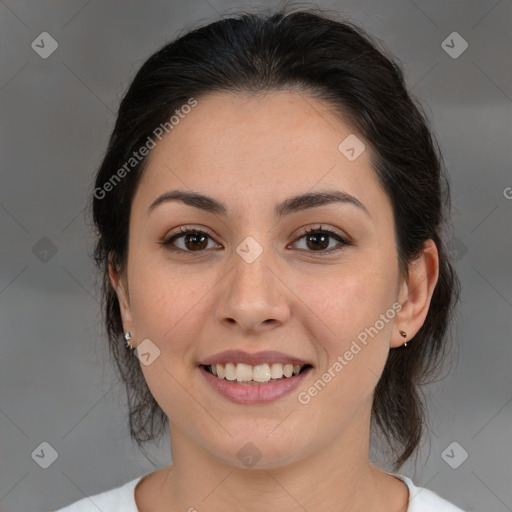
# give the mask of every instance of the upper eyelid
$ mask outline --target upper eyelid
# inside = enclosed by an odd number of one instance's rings
[[[343,232],[343,231],[329,226],[325,226],[320,224],[303,228],[297,233],[290,236],[301,236],[305,235],[309,231],[323,231],[330,232],[339,236],[347,239],[348,235]],[[175,236],[185,234],[188,232],[203,232],[209,236],[213,238],[217,235],[212,234],[208,228],[191,225],[192,226],[185,225],[178,228],[177,227],[177,231],[165,236],[165,239],[169,239]]]
[[[352,240],[346,234],[335,228],[318,224],[303,228],[299,232],[294,234],[294,242],[302,238],[307,235],[312,231],[327,232],[328,236],[341,238],[341,244],[350,245]],[[200,232],[205,234],[211,238],[216,243],[215,237],[207,228],[194,226],[186,226],[180,226],[177,231],[165,237],[162,243],[165,245],[171,245],[172,244],[171,240],[176,240],[190,232]],[[183,251],[186,252],[197,252],[195,251]],[[176,250],[184,250],[179,248]],[[200,253],[204,251],[196,251]]]

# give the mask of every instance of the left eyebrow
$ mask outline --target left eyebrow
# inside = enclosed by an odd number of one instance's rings
[[[276,205],[275,210],[276,217],[280,218],[293,213],[308,209],[322,206],[333,203],[341,203],[353,205],[363,211],[369,216],[369,212],[359,199],[345,192],[334,190],[327,190],[313,193],[306,193],[289,198]],[[207,212],[223,216],[227,216],[227,207],[221,202],[211,197],[195,192],[191,192],[183,190],[170,190],[157,197],[148,208],[147,216],[158,206],[164,203],[175,201],[180,201],[190,206],[195,207]]]
[[[318,192],[302,194],[285,200],[277,205],[275,211],[276,216],[280,218],[293,213],[307,209],[326,205],[332,203],[343,203],[352,205],[362,210],[369,216],[369,212],[359,199],[345,192],[334,190],[327,190]]]

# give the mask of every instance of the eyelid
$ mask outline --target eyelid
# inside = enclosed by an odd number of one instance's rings
[[[291,236],[295,239],[291,242],[291,246],[296,243],[305,236],[316,233],[324,233],[333,238],[338,238],[338,246],[327,250],[313,251],[304,251],[312,254],[316,253],[321,254],[329,254],[343,249],[343,246],[354,245],[347,235],[336,228],[332,227],[326,227],[321,224],[317,224],[309,227],[303,228],[297,233]],[[200,254],[206,252],[206,250],[196,251],[187,251],[173,246],[172,240],[177,239],[181,236],[191,232],[205,234],[214,242],[219,245],[208,228],[202,227],[195,225],[183,225],[164,237],[160,244],[172,251],[193,254]]]
[[[297,234],[291,235],[295,238],[299,238],[312,232],[324,232],[331,235],[329,236],[335,235],[341,239],[347,245],[352,243],[350,239],[347,234],[340,230],[336,228],[330,226],[326,226],[321,224],[317,224],[312,226],[301,229]]]
[[[192,232],[197,233],[201,233],[206,235],[217,244],[219,243],[215,239],[217,235],[213,235],[209,229],[201,226],[195,225],[184,225],[176,229],[165,235],[160,244],[164,246],[172,247],[171,251],[173,250],[192,253],[195,251],[184,251],[178,248],[174,248],[171,241],[173,238],[177,238],[188,233]],[[203,251],[196,251],[199,252],[205,252]]]

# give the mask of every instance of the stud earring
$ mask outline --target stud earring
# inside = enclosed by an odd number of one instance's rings
[[[125,348],[131,351],[135,350],[135,347],[130,344],[129,342],[132,338],[131,333],[128,331],[126,331],[123,335],[123,336],[125,343]]]
[[[400,329],[400,334],[404,339],[407,338],[407,333],[405,331],[401,330]],[[405,342],[404,345],[404,347],[407,347],[407,342]]]

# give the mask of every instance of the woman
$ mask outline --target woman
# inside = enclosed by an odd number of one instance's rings
[[[369,461],[370,434],[379,431],[390,447],[395,472],[417,451],[423,432],[424,408],[419,389],[438,370],[447,350],[447,330],[459,285],[442,242],[442,225],[449,207],[442,158],[424,115],[407,93],[400,67],[360,28],[317,11],[295,11],[269,15],[245,14],[218,21],[186,34],[154,54],[140,69],[122,102],[107,152],[97,175],[92,206],[98,232],[95,259],[103,274],[104,310],[110,348],[129,395],[131,435],[139,446],[158,437],[168,427],[172,450],[172,464],[99,495],[82,500],[60,511],[260,510],[264,507],[279,510],[396,512],[461,511],[457,507],[403,475],[384,471]]]

